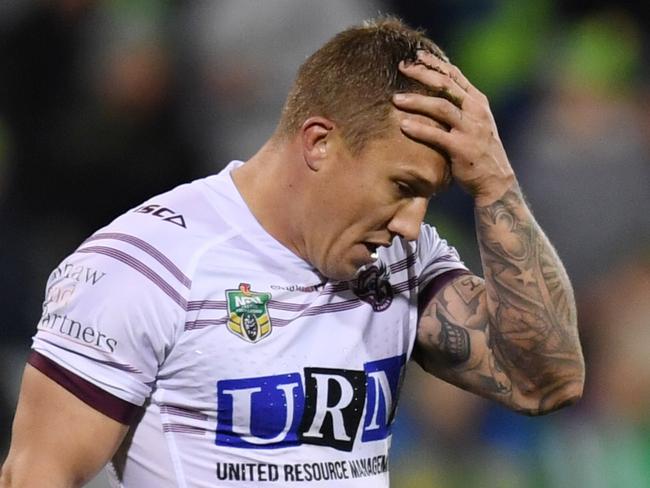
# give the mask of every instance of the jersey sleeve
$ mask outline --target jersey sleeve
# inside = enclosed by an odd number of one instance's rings
[[[182,330],[184,315],[184,295],[181,286],[159,262],[163,260],[140,240],[119,241],[113,236],[109,239],[86,243],[54,269],[48,280],[42,314],[33,341],[33,352],[29,362],[86,402],[87,395],[76,391],[77,385],[91,385],[97,392],[104,392],[122,401],[141,407],[151,393],[158,371]],[[54,364],[59,373],[48,374],[52,369],[48,366]]]
[[[424,290],[430,284],[439,277],[451,271],[455,274],[460,273],[468,273],[468,269],[461,260],[455,248],[449,245],[446,240],[442,239],[438,234],[435,228],[427,224],[423,224],[421,230],[417,245],[417,257],[420,262],[422,267],[418,281],[419,289]]]

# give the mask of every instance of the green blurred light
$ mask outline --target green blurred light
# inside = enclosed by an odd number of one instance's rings
[[[510,0],[501,2],[492,15],[471,25],[459,35],[457,42],[458,48],[457,62],[470,79],[490,98],[496,98],[509,87],[525,82],[534,70],[538,52],[549,26],[552,13],[552,1],[542,0],[527,2],[518,2]]]
[[[631,20],[624,17],[594,17],[580,23],[568,38],[564,60],[568,75],[577,82],[590,85],[604,90],[621,89],[630,84],[639,67],[641,56],[641,42],[636,28]]]

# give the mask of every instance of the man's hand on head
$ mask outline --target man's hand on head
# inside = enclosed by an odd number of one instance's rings
[[[418,62],[399,64],[403,73],[429,87],[432,95],[408,94],[404,100],[394,97],[404,135],[445,152],[450,163],[453,178],[475,197],[475,220],[484,278],[461,276],[448,283],[422,305],[414,357],[427,371],[460,387],[498,401],[512,409],[530,415],[545,414],[576,402],[583,393],[585,368],[579,337],[573,292],[562,263],[528,208],[516,184],[515,177],[498,134],[487,98],[469,82],[456,66],[428,54],[421,54]],[[433,120],[441,121],[446,127],[437,126]]]
[[[429,53],[420,52],[415,62],[400,62],[400,69],[403,74],[427,86],[434,92],[440,93],[440,96],[430,96],[414,93],[398,94],[394,96],[394,104],[402,113],[400,119],[401,129],[409,137],[440,149],[449,157],[453,178],[474,197],[477,206],[487,206],[499,198],[515,183],[515,177],[500,139],[487,97],[470,83],[457,67]],[[436,121],[440,124],[427,123],[426,118]]]

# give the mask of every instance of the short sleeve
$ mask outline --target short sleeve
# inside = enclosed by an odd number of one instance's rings
[[[87,246],[79,249],[60,264],[51,274],[47,284],[43,312],[38,324],[32,347],[37,353],[85,381],[118,398],[135,405],[142,405],[151,393],[158,371],[176,340],[184,315],[181,296],[152,263],[124,251],[106,246]]]
[[[446,240],[440,238],[435,228],[427,224],[423,224],[421,230],[417,245],[417,257],[422,267],[419,278],[418,283],[421,290],[426,288],[435,278],[447,272],[454,270],[458,270],[467,271],[467,268],[461,260],[455,248],[449,245]]]

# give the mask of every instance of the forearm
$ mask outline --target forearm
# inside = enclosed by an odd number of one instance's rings
[[[512,389],[510,402],[513,407],[534,414],[554,410],[574,401],[580,397],[584,380],[584,363],[578,336],[575,303],[571,285],[560,259],[529,210],[516,183],[499,198],[489,205],[476,207],[475,213],[477,233],[487,292],[488,330],[489,343],[498,367],[509,377]]]
[[[427,305],[420,319],[416,357],[427,370],[455,384],[529,414],[544,413],[580,398],[584,376],[584,365],[578,337],[573,292],[561,262],[527,207],[516,184],[514,174],[502,143],[486,96],[473,86],[456,66],[426,53],[420,53],[416,63],[404,63],[399,68],[404,74],[433,89],[452,96],[454,103],[449,98],[411,94],[394,99],[395,106],[403,112],[401,129],[407,136],[444,151],[448,158],[454,180],[475,199],[478,237],[486,285],[474,278],[456,282],[439,293]],[[410,114],[424,115],[446,127],[424,122]]]

